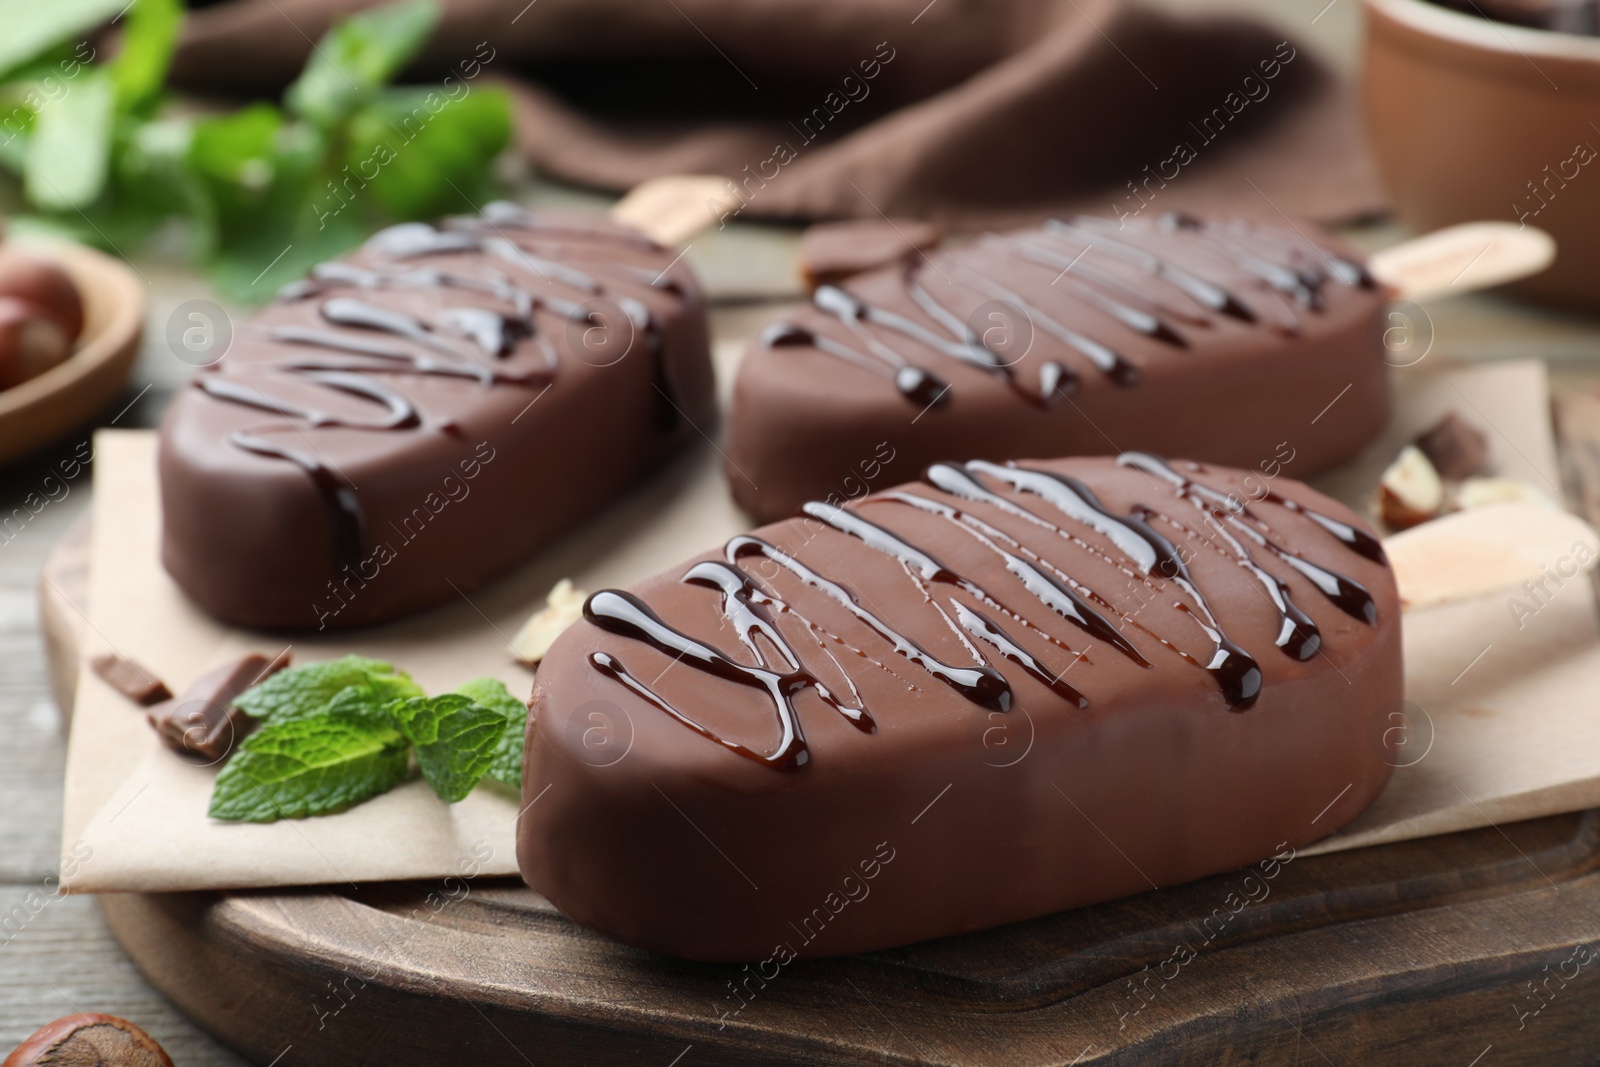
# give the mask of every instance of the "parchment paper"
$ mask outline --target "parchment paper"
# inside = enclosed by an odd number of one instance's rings
[[[1347,829],[1299,852],[1308,855],[1515,821],[1600,805],[1600,730],[1596,730],[1596,693],[1600,688],[1600,621],[1587,575],[1549,588],[1544,605],[1517,590],[1405,616],[1403,626],[1406,672],[1407,722],[1392,781],[1373,806]],[[1493,466],[1498,474],[1531,483],[1554,500],[1562,500],[1544,364],[1526,360],[1446,375],[1400,371],[1397,413],[1388,433],[1356,463],[1313,483],[1347,502],[1367,500],[1383,469],[1406,442],[1452,409],[1489,433]],[[1537,610],[1530,617],[1513,612],[1512,597]]]
[[[215,770],[189,765],[161,746],[137,710],[86,668],[80,677],[66,772],[62,883],[69,892],[194,890],[443,877],[471,867],[485,874],[515,874],[513,832],[518,803],[512,792],[485,785],[456,807],[445,806],[418,780],[338,816],[256,825],[213,823],[205,814]],[[1394,781],[1375,806],[1348,831],[1302,853],[1385,842],[1600,805],[1600,733],[1593,724],[1594,689],[1600,682],[1600,636],[1589,582],[1576,578],[1519,629],[1503,595],[1418,614],[1405,619],[1408,695],[1414,706]],[[356,652],[392,660],[430,691],[443,691],[483,673],[500,677],[519,695],[527,693],[532,676],[511,662],[505,642],[561,576],[587,589],[629,584],[745,529],[746,520],[729,504],[717,454],[709,444],[686,457],[539,559],[490,589],[411,621],[350,635],[293,639],[297,662]],[[95,511],[85,663],[95,652],[115,650],[150,667],[176,690],[221,658],[244,651],[278,652],[288,640],[221,626],[189,604],[165,575],[157,559],[158,510],[152,433],[107,431],[97,437]],[[1388,439],[1322,487],[1350,501],[1363,499],[1401,443],[1452,407],[1492,431],[1495,463],[1502,474],[1531,481],[1559,500],[1543,365],[1531,361],[1447,374],[1401,371],[1399,411]]]

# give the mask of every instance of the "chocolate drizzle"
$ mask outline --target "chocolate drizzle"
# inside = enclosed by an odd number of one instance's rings
[[[1072,588],[1050,577],[1019,558],[996,548],[1005,560],[1008,568],[1036,598],[1091,636],[1111,646],[1143,668],[1150,664],[1117,628]],[[926,481],[950,494],[970,501],[992,504],[1011,514],[1035,520],[1055,531],[1059,529],[1041,519],[1034,513],[989,491],[965,470],[950,464],[936,464],[924,474]],[[956,519],[959,515],[952,508],[946,517]]]
[[[994,647],[1005,657],[1019,664],[1027,672],[1065,700],[1081,709],[1088,706],[1088,701],[1080,692],[1062,679],[1061,675],[1052,672],[1018,644],[1016,640],[983,614],[952,599],[950,603],[963,629]]]
[[[375,422],[355,421],[268,395],[258,387],[244,384],[234,379],[213,376],[198,378],[198,387],[209,396],[242,405],[305,421],[313,428],[333,427],[363,430],[390,430],[411,429],[421,424],[418,410],[408,399],[387,385],[347,369],[295,364],[294,368],[302,378],[334,390],[379,404],[387,410],[389,418]]]
[[[1047,408],[1076,392],[1081,374],[1060,360],[1043,361],[1032,385],[1024,382],[1017,363],[988,348],[970,324],[932,293],[926,271],[931,266],[949,288],[964,289],[1010,305],[1035,329],[1052,336],[1112,383],[1129,388],[1141,381],[1140,369],[1117,349],[1115,332],[1131,333],[1179,354],[1192,348],[1189,332],[1214,330],[1222,320],[1294,336],[1300,332],[1300,314],[1324,312],[1330,284],[1372,290],[1377,284],[1364,267],[1295,236],[1284,237],[1269,228],[1241,222],[1205,222],[1186,216],[1179,222],[1165,216],[1156,224],[1124,226],[1090,217],[1050,221],[1042,230],[1010,235],[988,235],[967,248],[898,269],[904,293],[927,317],[926,323],[896,310],[871,304],[855,293],[832,285],[816,289],[814,306],[849,329],[854,345],[799,326],[777,326],[762,337],[768,348],[808,346],[890,378],[905,397],[924,407],[947,398],[949,385],[890,342],[891,337],[999,378],[1036,405]],[[1002,274],[1048,296],[1053,315],[1019,286],[995,280]],[[1244,291],[1234,292],[1216,278],[1241,279]],[[1107,324],[1101,337],[1092,326],[1101,319]]]
[[[729,567],[731,582],[719,576],[710,580],[725,593],[725,604],[741,604],[745,613],[790,661],[790,669],[779,672],[763,666],[747,666],[667,625],[639,599],[625,592],[603,591],[592,595],[584,606],[585,619],[610,632],[640,640],[678,658],[680,662],[718,677],[763,690],[772,702],[780,728],[780,739],[773,753],[765,754],[720,736],[661,697],[629,673],[621,663],[606,653],[591,653],[592,664],[685,725],[738,754],[780,769],[795,769],[809,761],[803,730],[793,701],[797,693],[810,688],[825,703],[865,730],[872,729],[871,719],[858,709],[847,709],[813,675],[800,668],[795,654],[768,621],[755,616],[753,604],[745,593],[751,586]]]
[[[1023,492],[1036,495],[1073,521],[1086,525],[1106,538],[1146,576],[1173,582],[1187,593],[1192,603],[1191,612],[1214,645],[1214,653],[1205,666],[1215,676],[1230,707],[1249,708],[1258,696],[1262,678],[1256,660],[1227,636],[1176,547],[1137,515],[1119,515],[1104,507],[1090,488],[1070,476],[978,461],[967,465],[969,471],[986,474]]]
[[[860,604],[855,594],[762,539],[747,535],[730,540],[725,547],[725,555],[730,564],[752,555],[764,557],[792,573],[805,584],[822,592],[884,638],[894,650],[972,702],[990,710],[1005,711],[1010,707],[1012,695],[1009,685],[1001,674],[986,664],[969,667],[951,666],[936,658],[917,642],[896,629],[874,612]]]
[[[1255,513],[1244,503],[1180,474],[1163,459],[1143,453],[1125,453],[1117,458],[1120,465],[1132,467],[1172,482],[1179,494],[1210,520],[1207,525],[1212,532],[1225,538],[1247,566],[1261,577],[1263,584],[1276,583],[1282,590],[1283,598],[1289,605],[1287,588],[1262,572],[1246,549],[1223,529],[1223,525],[1276,556],[1307,578],[1326,598],[1350,616],[1373,626],[1377,623],[1376,602],[1365,588],[1349,577],[1316,564],[1278,544]],[[1380,542],[1366,533],[1269,491],[1262,499],[1307,518],[1335,536],[1351,550],[1377,563],[1386,562]],[[1249,525],[1245,520],[1252,520],[1262,528]],[[1314,649],[1300,658],[1309,658]]]
[[[234,446],[250,453],[291,462],[304,471],[318,489],[329,515],[333,536],[335,558],[339,560],[358,560],[364,539],[365,516],[354,490],[333,469],[316,457],[300,450],[286,447],[266,438],[240,431],[230,435],[229,441]]]
[[[480,216],[449,219],[439,225],[405,223],[379,232],[365,245],[370,264],[335,261],[314,266],[307,279],[284,287],[279,298],[288,303],[317,300],[317,316],[329,326],[281,325],[265,330],[269,342],[353,357],[339,362],[296,357],[248,366],[248,375],[223,366],[196,377],[195,386],[211,398],[277,415],[285,423],[236,431],[228,439],[235,448],[295,464],[306,471],[334,517],[332,542],[334,570],[360,564],[363,550],[361,504],[351,483],[311,453],[275,444],[267,434],[303,423],[306,428],[388,432],[431,430],[457,432],[452,420],[430,419],[394,382],[409,377],[466,380],[488,389],[506,386],[539,390],[555,382],[559,361],[556,345],[539,331],[535,312],[544,311],[581,326],[599,325],[595,300],[612,303],[658,354],[661,340],[659,323],[644,302],[615,285],[679,292],[672,281],[604,257],[609,248],[664,251],[646,238],[621,229],[546,223],[517,205],[489,204]],[[428,319],[354,295],[360,291],[419,290],[459,292],[497,303],[499,308],[466,303],[444,307]],[[289,383],[310,386],[382,407],[385,416],[366,420],[334,414],[273,391],[273,385]],[[472,271],[440,269],[413,261],[436,255],[478,255],[522,274],[521,282],[489,261],[474,264]],[[586,256],[594,272],[572,265],[579,255]]]
[[[842,289],[831,285],[819,286],[813,296],[814,305],[847,325],[883,365],[894,368],[895,387],[912,400],[929,405],[941,398],[948,386],[929,372],[908,362],[903,355],[873,334],[868,327],[874,324],[917,342],[930,349],[1003,379],[1023,397],[1044,407],[1056,403],[1075,383],[1058,363],[1036,393],[1026,388],[1018,379],[1010,363],[982,343],[974,331],[936,303],[919,285],[908,279],[908,288],[923,306],[955,339],[950,341],[902,314],[870,305]],[[854,351],[854,363],[873,358]]]
[[[645,642],[680,663],[766,692],[780,727],[780,743],[772,755],[758,753],[715,733],[633,676],[609,653],[592,653],[591,664],[691,728],[734,751],[773,766],[796,768],[806,762],[804,734],[793,697],[810,688],[833,710],[869,733],[874,720],[857,692],[854,707],[835,698],[776,624],[780,615],[793,615],[815,634],[820,628],[771,591],[782,571],[844,609],[900,655],[978,707],[1007,711],[1014,695],[990,655],[1012,662],[1071,707],[1087,708],[1091,700],[1064,677],[1089,652],[1076,650],[1036,620],[1059,616],[1095,645],[1110,648],[1141,670],[1154,666],[1123,631],[1138,631],[1212,676],[1230,710],[1245,712],[1259,697],[1264,675],[1256,658],[1230,638],[1181,547],[1155,528],[1164,523],[1235,560],[1280,616],[1276,646],[1292,660],[1306,661],[1322,650],[1322,636],[1314,621],[1295,603],[1287,582],[1260,566],[1251,549],[1266,552],[1291,567],[1341,611],[1375,626],[1377,602],[1359,583],[1287,548],[1257,511],[1153,456],[1130,452],[1117,461],[1171,484],[1175,496],[1202,515],[1198,528],[1142,504],[1123,512],[1109,508],[1084,481],[1056,471],[983,462],[932,465],[924,474],[925,493],[913,485],[874,495],[847,509],[813,501],[802,512],[826,531],[850,538],[899,565],[923,595],[915,602],[938,612],[976,662],[971,667],[946,664],[837,579],[754,535],[728,541],[721,560],[695,564],[681,581],[719,592],[723,611],[753,666],[674,630],[629,593],[597,593],[585,610],[591,621],[614,633]],[[976,504],[1052,534],[1159,591],[1170,586],[1181,595],[1170,606],[1203,634],[1210,648],[1194,655],[1135,619],[1142,606],[1127,611],[971,509]],[[1027,615],[993,587],[959,571],[909,536],[865,517],[866,507],[907,506],[944,522],[998,558],[1027,595],[1050,613]],[[1261,498],[1311,520],[1366,559],[1376,541],[1352,527],[1281,497]],[[1069,654],[1059,671],[1023,644],[1038,639]],[[739,563],[757,556],[778,566],[760,582]],[[1028,497],[1048,507],[1029,507]]]

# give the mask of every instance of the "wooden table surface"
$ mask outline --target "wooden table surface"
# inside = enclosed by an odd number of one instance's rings
[[[44,1022],[74,1011],[105,1011],[138,1021],[167,1048],[178,1067],[222,1067],[246,1062],[188,1023],[142,979],[107,932],[94,899],[53,896],[60,831],[60,795],[65,746],[58,713],[49,695],[37,624],[38,568],[52,545],[90,503],[90,475],[65,485],[45,479],[90,431],[86,431],[0,474],[0,518],[28,516],[0,526],[0,749],[0,1055]],[[1436,302],[1427,308],[1435,340],[1429,360],[1474,362],[1534,356],[1548,361],[1557,390],[1600,389],[1600,323],[1523,306],[1489,295]],[[192,371],[165,346],[165,323],[178,303],[206,292],[205,283],[177,264],[138,261],[150,285],[151,309],[146,342],[123,403],[104,414],[99,425],[153,427],[170,396]],[[775,228],[743,227],[695,239],[689,258],[706,274],[714,291],[727,286],[780,293],[786,288],[795,234]],[[1359,30],[1359,0],[1227,0],[1164,0],[1173,7],[1224,7],[1262,12],[1294,29],[1298,39],[1345,67],[1351,65]],[[720,367],[726,370],[742,339],[754,331],[771,309],[740,304],[715,312]],[[1384,226],[1352,231],[1359,241],[1377,248],[1400,236]],[[51,499],[34,515],[22,506],[30,492]],[[575,199],[571,194],[530,186],[537,198]]]

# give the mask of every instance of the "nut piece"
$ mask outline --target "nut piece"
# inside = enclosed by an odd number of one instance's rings
[[[562,579],[548,593],[546,606],[527,620],[512,640],[512,650],[518,663],[532,667],[540,662],[558,636],[581,617],[588,594],[575,588],[569,579]]]
[[[1441,477],[1451,480],[1458,480],[1482,473],[1490,458],[1487,435],[1452,410],[1441,420],[1415,439],[1415,443],[1432,464]]]
[[[118,1017],[93,1013],[82,1013],[61,1018],[36,1031],[11,1053],[0,1067],[173,1067],[172,1061],[158,1043],[137,1026]]]
[[[1505,478],[1469,478],[1461,483],[1455,494],[1456,505],[1461,509],[1466,509],[1508,503],[1524,502],[1555,506],[1549,497],[1534,486],[1521,480]]]
[[[1383,474],[1378,491],[1379,516],[1385,525],[1392,529],[1406,529],[1436,517],[1442,512],[1445,502],[1443,482],[1427,457],[1417,446],[1407,446]]]
[[[19,298],[0,295],[0,389],[9,389],[40,375],[66,360],[71,353],[71,340],[58,323],[41,306]]]
[[[58,326],[68,346],[78,339],[84,325],[84,311],[80,293],[68,274],[54,262],[21,252],[8,250],[0,252],[0,296],[16,298],[39,309],[42,316]]]

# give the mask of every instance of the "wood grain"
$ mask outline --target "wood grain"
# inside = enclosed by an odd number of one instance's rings
[[[471,879],[301,890],[104,896],[106,921],[138,967],[180,1010],[256,1062],[434,1064],[468,1056],[474,1064],[1048,1064],[1379,1063],[1468,1064],[1490,1048],[1496,1065],[1571,1062],[1600,1043],[1600,959],[1577,965],[1573,953],[1600,935],[1592,902],[1600,892],[1600,812],[1588,812],[1282,864],[1270,879],[1242,871],[992,931],[851,959],[791,965],[763,978],[739,967],[682,963],[611,942],[567,922],[546,900],[510,879]],[[81,526],[46,565],[42,628],[53,636],[56,676],[70,665],[82,593]]]

